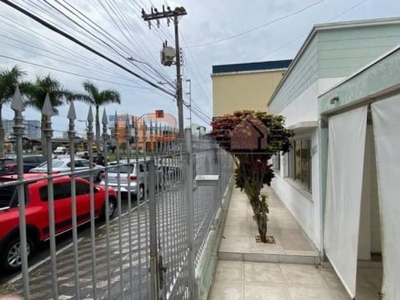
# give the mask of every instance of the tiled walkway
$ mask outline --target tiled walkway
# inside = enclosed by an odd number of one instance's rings
[[[256,243],[257,228],[252,218],[251,208],[245,195],[235,188],[232,194],[223,236],[219,252],[219,258],[210,299],[215,300],[256,300],[261,299],[276,300],[312,300],[316,299],[321,300],[343,300],[350,299],[335,272],[331,267],[320,267],[318,253],[304,235],[300,227],[277,196],[270,189],[263,191],[268,194],[268,200],[270,211],[268,226],[268,235],[273,235],[276,241],[276,245]],[[382,269],[378,266],[358,269],[357,300],[379,299],[377,294],[382,278]]]
[[[252,218],[253,212],[246,195],[235,188],[232,195],[225,225],[223,237],[219,251],[219,258],[223,260],[226,259],[236,259],[248,261],[281,262],[290,263],[290,262],[314,264],[319,262],[319,257],[318,253],[305,236],[298,224],[274,192],[270,189],[265,189],[261,192],[269,195],[267,200],[270,210],[267,233],[275,238],[276,244],[271,244],[257,243],[255,238],[258,234],[257,226],[255,222]]]

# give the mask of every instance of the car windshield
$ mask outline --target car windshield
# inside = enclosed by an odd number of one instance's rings
[[[55,168],[62,167],[60,166],[64,165],[64,162],[60,160],[53,160],[52,163],[52,167]],[[44,162],[37,167],[41,168],[46,168],[47,166],[47,162]]]
[[[108,173],[118,173],[118,169],[121,174],[131,174],[133,171],[133,165],[122,165],[124,166],[116,167],[112,167],[108,169]]]

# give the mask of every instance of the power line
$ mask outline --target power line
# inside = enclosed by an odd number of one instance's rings
[[[262,57],[267,57],[272,54],[277,52],[282,49],[308,36],[308,34],[305,34],[293,40],[292,40],[277,48]],[[351,11],[369,1],[367,0],[363,0],[350,7],[335,17],[329,20],[329,22],[331,22],[337,19]]]
[[[128,49],[126,46],[121,43],[106,31],[99,26],[97,25],[95,26],[101,29],[101,30],[115,41],[116,41],[116,46],[121,50],[127,54],[123,55],[119,52],[112,46],[109,43],[98,37],[78,23],[78,22],[74,20],[59,9],[53,5],[45,1],[47,5],[48,5],[53,9],[57,11],[57,12],[65,17],[74,24],[76,25],[83,30],[92,37],[93,37],[98,41],[105,45],[112,50],[118,55],[123,58],[124,58],[128,55],[130,55],[129,50],[128,51],[121,48],[125,48]],[[98,30],[78,16],[73,12],[62,4],[60,2],[60,4],[63,8],[67,10],[86,24],[88,25],[99,33],[100,33],[99,30]],[[109,14],[108,10],[104,7],[102,3],[100,3],[109,15],[114,22],[114,23],[127,39],[128,40],[129,40],[126,36],[125,34],[114,20],[111,14]],[[139,66],[135,65],[135,66],[145,74],[153,79],[157,81],[157,80],[158,79],[151,75],[147,72],[140,68]],[[119,43],[122,46],[118,46]]]
[[[261,28],[265,27],[277,22],[285,19],[302,12],[325,1],[326,0],[320,0],[299,10],[291,13],[284,16],[271,21],[242,32],[231,36],[216,40],[201,44],[193,45],[185,47],[187,48],[193,48],[206,46],[215,44],[231,39],[246,35]]]
[[[151,88],[141,86],[137,86],[128,84],[121,83],[103,79],[98,78],[90,76],[78,74],[78,73],[68,71],[59,69],[44,65],[31,62],[17,58],[12,57],[5,55],[0,54],[0,57],[25,63],[31,65],[32,65],[59,72],[77,76],[80,77],[88,79],[97,80],[103,82],[115,84],[128,87],[142,89],[149,89]]]
[[[65,32],[57,28],[51,24],[42,19],[23,8],[15,4],[8,0],[0,0],[4,3],[15,9],[51,30],[59,34],[89,51],[99,56],[115,65],[120,68],[152,86],[160,90],[169,95],[174,96],[174,94],[162,87],[154,83],[140,75],[130,70],[124,66],[112,59],[108,57],[89,46]]]

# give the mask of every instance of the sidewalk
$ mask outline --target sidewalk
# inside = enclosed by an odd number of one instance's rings
[[[274,236],[276,244],[265,244],[256,242],[255,237],[258,233],[256,224],[252,219],[252,210],[246,195],[237,189],[233,190],[224,230],[223,238],[218,253],[219,259],[210,296],[211,300],[245,300],[261,299],[296,300],[331,299],[344,300],[349,298],[345,289],[333,269],[329,267],[321,267],[318,252],[304,235],[303,231],[281,201],[270,188],[262,190],[268,195],[268,202],[270,211],[268,225],[268,235]],[[381,279],[368,269],[364,269],[368,284],[361,285],[357,292],[357,299],[378,299],[375,291]]]

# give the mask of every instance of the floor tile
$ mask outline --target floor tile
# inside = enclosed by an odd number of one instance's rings
[[[243,281],[243,262],[237,261],[218,261],[215,277],[215,281]]]
[[[241,252],[248,252],[250,251],[249,238],[247,237],[233,237],[231,238],[227,237],[223,239],[222,239],[219,251]]]
[[[245,282],[258,283],[256,282],[279,283],[284,284],[284,279],[280,268],[278,264],[271,263],[249,262],[244,262],[244,276]]]
[[[371,288],[367,287],[357,287],[356,294],[356,299],[369,300],[377,300],[379,299],[377,291]]]
[[[288,294],[286,288],[284,284],[277,284],[269,285],[261,283],[245,283],[245,299],[248,300],[289,300]]]
[[[344,289],[343,285],[333,268],[320,268],[320,273],[329,287],[332,289]]]
[[[236,282],[227,282],[223,281],[225,282],[215,282],[213,286],[210,300],[245,300],[244,295],[243,284],[239,284]]]
[[[224,231],[223,232],[223,236],[226,238],[232,237],[230,238],[239,237],[249,237],[249,230],[248,228],[235,225],[225,225]]]
[[[300,285],[316,287],[328,287],[325,281],[322,276],[314,265],[309,265],[297,264],[299,265],[291,264],[280,264],[281,269],[285,280],[289,285],[289,286],[294,285]]]
[[[337,300],[351,300],[351,298],[349,294],[347,292],[344,287],[333,287],[335,288],[330,288],[332,294],[334,298],[332,299]]]
[[[233,225],[234,226],[238,226],[246,228],[248,228],[248,219],[245,217],[238,217],[236,218],[227,218],[225,224],[225,226]]]
[[[300,286],[290,286],[289,288],[289,292],[292,300],[333,300],[335,299],[333,295],[328,287],[312,286],[302,286],[298,285]]]

